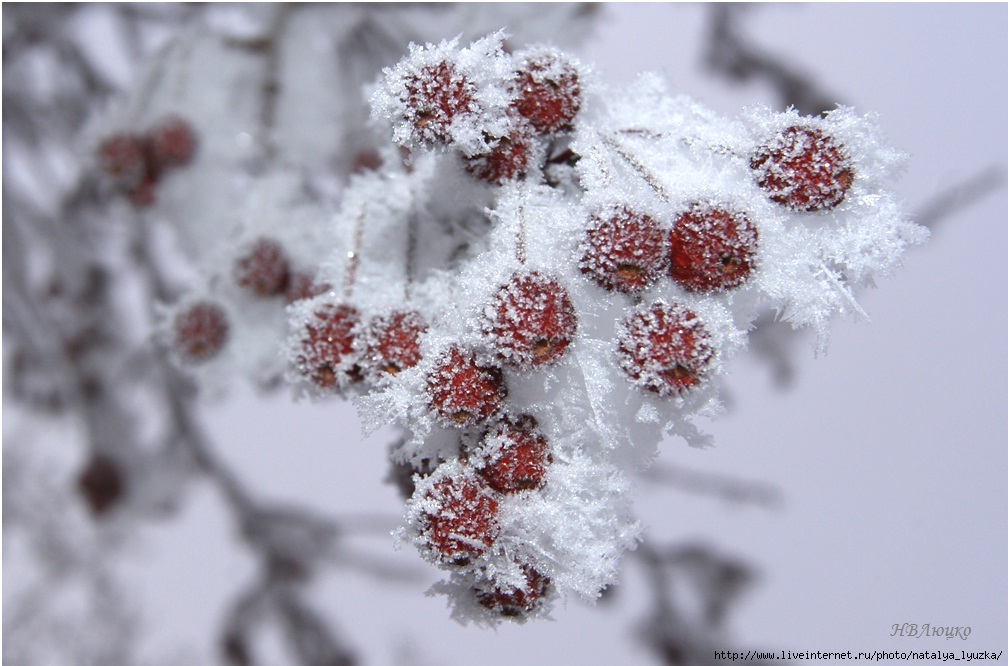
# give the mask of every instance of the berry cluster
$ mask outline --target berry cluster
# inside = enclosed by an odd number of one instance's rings
[[[523,494],[543,489],[552,459],[549,444],[532,415],[521,415],[516,419],[504,417],[463,450],[460,461],[444,463],[417,484],[413,499],[418,545],[431,561],[470,576],[470,590],[478,604],[493,615],[508,617],[524,617],[539,608],[550,587],[551,580],[530,562],[511,557],[511,562],[520,570],[520,582],[504,580],[497,569],[488,565],[487,556],[494,547],[503,531],[499,515],[501,507],[506,501],[522,501]]]
[[[415,48],[399,65],[385,70],[372,99],[373,116],[390,121],[393,142],[371,178],[352,181],[342,225],[357,219],[354,210],[382,211],[367,217],[367,231],[424,250],[422,272],[407,258],[407,306],[381,309],[400,295],[382,292],[377,306],[355,299],[361,309],[382,312],[366,323],[350,300],[321,296],[291,306],[297,373],[321,389],[344,390],[352,385],[368,391],[356,401],[369,428],[393,420],[409,432],[393,449],[393,460],[414,469],[407,533],[428,560],[451,572],[451,588],[484,616],[528,618],[555,593],[594,596],[615,577],[615,563],[640,534],[625,500],[628,475],[653,459],[662,436],[672,433],[701,444],[690,419],[718,409],[714,380],[722,365],[744,346],[762,306],[776,307],[794,327],[813,326],[823,335],[829,318],[850,308],[854,283],[888,267],[922,234],[900,215],[878,180],[897,166],[871,123],[844,109],[816,119],[756,110],[738,122],[718,118],[686,98],[669,95],[657,77],[643,77],[623,94],[596,90],[577,63],[553,48],[506,52],[500,34],[461,49],[455,41]],[[372,277],[396,252],[376,247],[361,253],[356,245],[348,255],[360,260],[371,290],[384,286]],[[340,265],[346,248],[337,248],[328,266]],[[402,234],[395,220],[418,220]],[[320,323],[342,311],[340,323]]]
[[[197,149],[197,136],[188,121],[178,116],[169,115],[156,122],[148,131],[142,134],[116,133],[102,141],[97,150],[99,168],[111,181],[135,206],[144,207],[153,204],[157,185],[164,174],[172,170],[189,165]]]
[[[421,361],[421,340],[429,328],[424,318],[418,311],[398,309],[375,315],[365,320],[356,306],[327,292],[296,302],[297,322],[290,344],[294,374],[322,393],[341,393],[358,384],[365,388],[381,385],[399,373],[415,366]]]
[[[532,169],[543,165],[534,163],[544,151],[544,146],[558,135],[572,130],[581,105],[581,90],[577,63],[555,49],[534,49],[514,54],[504,53],[502,35],[498,34],[479,41],[465,49],[458,49],[456,41],[436,46],[412,47],[411,68],[386,70],[386,84],[375,96],[375,106],[397,119],[395,136],[401,145],[411,148],[453,150],[461,156],[467,173],[477,180],[496,185],[522,178]]]

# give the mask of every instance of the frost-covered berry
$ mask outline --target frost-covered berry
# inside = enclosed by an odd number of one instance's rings
[[[423,490],[420,501],[423,511],[420,521],[420,535],[430,556],[439,563],[461,566],[469,563],[492,546],[499,533],[498,502],[493,492],[481,478],[458,466],[452,466],[450,474],[443,474]]]
[[[186,362],[197,363],[207,361],[220,353],[228,340],[230,325],[226,314],[222,307],[215,303],[207,301],[200,301],[190,305],[176,314],[173,323],[173,333],[172,346],[178,356]]]
[[[420,345],[420,338],[428,329],[427,323],[418,312],[409,310],[395,312],[373,318],[362,334],[361,341],[365,350],[361,359],[365,372],[374,379],[387,375],[394,375],[401,371],[414,367],[421,360]]]
[[[744,214],[705,204],[695,204],[678,218],[669,235],[669,274],[676,282],[689,291],[706,292],[733,289],[744,283],[753,271],[758,245],[758,231]]]
[[[268,297],[284,293],[288,284],[290,269],[286,252],[278,242],[270,238],[260,237],[237,259],[234,265],[234,277],[237,283],[258,296]]]
[[[318,388],[339,391],[362,378],[354,348],[354,340],[359,331],[360,315],[356,308],[347,304],[325,303],[315,309],[303,325],[296,351],[296,367],[300,374],[308,379]]]
[[[589,228],[580,249],[582,256],[579,264],[581,271],[607,290],[615,290],[630,294],[638,293],[649,287],[659,277],[666,265],[665,234],[657,222],[648,216],[637,213],[625,206],[609,215],[597,215],[593,217],[594,226]]]
[[[102,141],[98,148],[97,155],[100,169],[106,175],[119,187],[126,189],[138,186],[145,178],[148,172],[147,149],[146,143],[142,137],[126,134],[115,134]]]
[[[180,116],[170,115],[159,120],[148,132],[149,155],[153,168],[159,170],[184,166],[190,163],[195,153],[197,145],[196,135],[190,124]]]
[[[504,493],[509,493],[541,488],[545,482],[546,471],[551,460],[550,450],[547,438],[538,430],[536,421],[532,416],[525,415],[517,419],[506,419],[485,433],[468,454],[469,462],[494,490]]]
[[[554,50],[542,50],[527,54],[515,77],[514,84],[515,96],[512,106],[540,134],[550,134],[571,129],[573,120],[580,108],[581,92],[577,70],[563,54]]]
[[[473,353],[453,346],[437,360],[433,370],[428,374],[426,391],[430,408],[444,423],[458,427],[465,427],[485,422],[499,411],[507,394],[501,371],[497,368],[478,364]]]
[[[483,582],[474,586],[473,591],[478,602],[486,609],[496,614],[506,617],[522,617],[533,611],[541,605],[543,599],[550,589],[551,582],[548,577],[528,565],[523,565],[522,569],[523,583],[518,586],[500,584],[489,581]]]
[[[324,283],[316,283],[312,274],[300,271],[295,271],[290,273],[284,293],[285,302],[289,304],[301,300],[311,298],[324,294],[331,289],[331,285]]]
[[[799,211],[811,212],[816,210],[834,208],[842,202],[854,179],[854,169],[841,144],[817,128],[790,126],[756,151],[750,163],[759,186],[768,192],[770,199],[777,203]]]
[[[466,158],[465,165],[466,171],[475,178],[494,184],[500,184],[524,175],[528,169],[529,149],[528,137],[517,131],[510,137],[504,137],[500,139],[495,147],[489,152]]]
[[[563,355],[577,331],[577,316],[568,292],[555,278],[537,271],[514,274],[511,280],[499,290],[489,307],[483,329],[493,346],[507,363],[515,367],[525,369],[545,365],[556,361]]]
[[[450,127],[458,117],[471,114],[474,107],[475,87],[471,80],[450,61],[445,60],[436,64],[424,66],[405,80],[405,93],[406,121],[412,125],[414,135],[420,144],[429,147],[450,144]]]
[[[676,395],[685,392],[701,383],[707,375],[714,360],[714,351],[706,328],[692,311],[677,305],[670,305],[660,302],[638,306],[624,323],[618,337],[618,351],[620,366],[635,384],[642,388],[662,396]]]

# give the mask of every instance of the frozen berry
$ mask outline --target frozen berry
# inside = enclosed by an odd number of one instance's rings
[[[508,493],[541,488],[544,484],[547,468],[551,460],[551,456],[547,439],[537,428],[535,419],[527,415],[514,420],[507,419],[485,433],[469,454],[469,461],[494,490],[504,493]]]
[[[145,142],[141,137],[125,134],[116,134],[104,140],[98,148],[98,159],[101,170],[119,187],[126,189],[136,187],[146,178],[148,170],[147,147]]]
[[[420,349],[420,338],[427,329],[427,324],[421,315],[414,311],[396,311],[386,315],[375,317],[362,335],[365,351],[362,357],[362,364],[368,374],[375,378],[387,375],[394,375],[401,371],[414,367],[421,360]]]
[[[383,161],[381,155],[376,149],[370,148],[359,150],[355,155],[351,167],[351,173],[363,173],[376,170],[382,165]]]
[[[229,324],[227,316],[222,307],[212,302],[201,301],[193,304],[177,313],[174,320],[173,346],[177,354],[185,361],[195,363],[206,361],[220,353],[227,341],[229,334]]]
[[[414,134],[420,144],[429,147],[450,143],[450,128],[458,116],[470,113],[474,107],[475,85],[450,62],[443,61],[437,64],[425,66],[408,78],[405,84],[407,119],[413,126]]]
[[[697,292],[709,292],[736,288],[747,280],[753,270],[758,243],[758,234],[756,228],[744,214],[731,212],[720,208],[703,204],[696,204],[680,216],[669,235],[669,273],[674,280],[687,290]]]
[[[512,138],[507,137],[501,138],[497,144],[490,152],[466,158],[465,167],[467,172],[475,178],[494,184],[500,184],[524,175],[527,169],[529,154],[529,146],[527,138],[519,132],[515,132]]]
[[[316,308],[304,326],[297,350],[296,364],[299,372],[316,386],[322,389],[341,390],[361,379],[361,373],[354,350],[354,339],[358,332],[360,317],[357,309],[347,304],[326,303]]]
[[[597,215],[593,218],[594,226],[587,231],[587,235],[581,247],[582,257],[579,264],[581,271],[607,290],[615,290],[630,294],[638,293],[649,287],[659,276],[666,265],[665,234],[657,223],[650,217],[624,207],[609,215]]]
[[[488,316],[482,328],[506,363],[522,369],[540,366],[554,362],[562,356],[576,333],[577,317],[568,291],[554,278],[534,270],[528,273],[516,273],[511,280],[499,290],[488,310]]]
[[[449,474],[443,474],[424,491],[421,501],[423,512],[420,522],[421,537],[427,545],[434,560],[443,564],[464,565],[483,554],[495,541],[499,533],[498,502],[493,492],[480,477],[465,471],[459,466],[452,466]]]
[[[326,283],[316,283],[314,278],[311,274],[299,271],[295,271],[290,273],[284,293],[285,302],[289,303],[322,295],[331,289],[330,285]]]
[[[580,108],[581,94],[577,70],[561,53],[551,50],[542,50],[528,55],[516,75],[514,85],[516,96],[511,106],[540,134],[550,134],[571,129],[573,120]]]
[[[499,369],[478,364],[473,354],[453,346],[438,359],[434,368],[427,377],[427,391],[430,407],[445,423],[459,427],[464,427],[484,422],[500,409],[507,394],[507,390]]]
[[[663,396],[680,394],[700,384],[706,378],[714,359],[714,351],[705,327],[693,312],[683,307],[656,302],[650,305],[640,305],[624,323],[618,339],[618,349],[620,365],[630,378],[640,387]]]
[[[116,505],[122,498],[125,492],[125,478],[118,462],[107,455],[99,453],[95,453],[77,478],[77,489],[95,516],[102,516]]]
[[[289,278],[289,262],[285,251],[279,243],[269,238],[262,237],[257,239],[235,263],[234,274],[236,282],[256,295],[265,297],[285,293]]]
[[[156,170],[185,166],[192,160],[197,144],[196,135],[190,124],[184,119],[174,114],[160,119],[148,132],[149,155],[153,166]]]
[[[777,203],[799,211],[807,212],[835,207],[842,202],[854,179],[854,171],[847,155],[838,142],[818,129],[792,126],[775,137],[766,145],[759,148],[751,159],[751,167],[754,171],[758,185],[769,193],[770,199]]]
[[[500,584],[489,581],[476,585],[473,590],[479,603],[489,611],[507,617],[520,617],[526,615],[538,607],[549,590],[551,582],[549,578],[530,566],[522,565],[522,571],[523,583],[518,586]]]

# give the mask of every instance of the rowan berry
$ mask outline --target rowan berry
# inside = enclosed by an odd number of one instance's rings
[[[771,200],[781,205],[800,211],[808,212],[836,207],[842,202],[854,179],[854,170],[850,160],[842,146],[834,138],[815,128],[791,126],[776,136],[767,144],[760,147],[751,158],[750,165],[755,174],[758,185],[768,192]]]
[[[498,519],[498,502],[489,486],[478,476],[453,466],[450,474],[444,474],[423,491],[422,501],[423,511],[420,522],[420,535],[428,547],[428,552],[436,562],[459,566],[465,565],[481,555],[495,542],[500,530]]]
[[[594,225],[587,232],[580,249],[582,256],[579,264],[581,271],[607,290],[614,290],[629,294],[639,293],[649,287],[659,276],[667,264],[665,249],[665,233],[653,218],[635,212],[625,206],[608,215],[597,214],[593,218]]]
[[[303,326],[296,355],[296,366],[299,372],[316,386],[322,389],[339,391],[361,380],[362,376],[354,348],[354,340],[359,331],[360,315],[356,308],[347,304],[325,303],[313,310],[307,322]]]
[[[173,337],[172,346],[180,358],[191,363],[200,363],[208,360],[220,353],[228,340],[230,327],[227,315],[221,306],[209,301],[200,301],[190,305],[176,314],[173,325]]]
[[[234,266],[234,276],[237,283],[258,296],[267,297],[284,293],[288,285],[290,269],[286,252],[278,242],[270,238],[260,237],[254,241],[244,254],[237,259]]]
[[[561,53],[551,50],[540,50],[527,55],[517,73],[513,85],[516,96],[511,106],[540,134],[551,134],[572,129],[572,121],[580,109],[581,93],[577,69]]]
[[[488,610],[505,617],[523,617],[538,607],[549,590],[552,582],[549,578],[537,570],[527,565],[522,565],[523,582],[520,586],[504,585],[488,581],[477,585],[473,588],[477,601]]]
[[[509,365],[524,369],[545,365],[556,361],[563,355],[577,331],[577,316],[568,292],[555,278],[536,271],[513,274],[511,280],[499,290],[489,308],[483,329],[493,346]]]
[[[190,163],[195,153],[197,145],[196,135],[189,122],[177,115],[169,115],[159,120],[148,132],[149,157],[153,169],[159,170],[184,166]]]
[[[669,235],[669,272],[672,278],[684,288],[694,292],[706,292],[726,290],[737,288],[747,280],[753,270],[758,246],[758,231],[745,215],[706,204],[695,204],[682,214],[675,223]]]
[[[115,506],[122,498],[126,490],[126,480],[118,462],[109,456],[101,453],[95,453],[77,478],[77,490],[85,501],[94,516],[102,516]]]
[[[681,394],[699,385],[709,373],[715,354],[706,328],[692,311],[677,305],[667,305],[661,301],[648,305],[639,306],[623,324],[618,337],[618,351],[620,366],[636,385],[662,396]]]
[[[528,138],[516,130],[511,137],[504,137],[500,139],[495,147],[488,152],[466,158],[465,165],[466,171],[475,178],[497,185],[523,176],[528,169],[529,149]]]
[[[146,142],[142,137],[126,134],[115,134],[102,141],[98,148],[98,159],[100,168],[119,188],[128,189],[138,186],[145,178],[148,172],[148,159]]]
[[[427,376],[427,391],[429,406],[444,423],[458,427],[464,427],[484,422],[499,411],[507,394],[501,371],[497,368],[478,364],[473,353],[453,346],[437,360],[434,368]]]
[[[406,120],[411,124],[418,142],[426,148],[451,143],[450,128],[457,118],[472,113],[475,106],[475,86],[467,76],[458,70],[451,61],[443,61],[436,64],[424,66],[416,73],[408,77],[405,83]]]
[[[485,433],[468,454],[469,462],[495,491],[509,493],[541,488],[545,483],[545,476],[551,457],[548,440],[537,428],[536,420],[527,414],[517,419],[506,419]]]
[[[394,375],[401,371],[414,367],[421,360],[420,347],[420,338],[427,330],[427,323],[417,311],[395,311],[389,314],[375,317],[362,334],[361,339],[364,349],[361,361],[364,371],[374,379],[387,375]]]

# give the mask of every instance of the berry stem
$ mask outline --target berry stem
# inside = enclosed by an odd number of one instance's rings
[[[523,195],[522,201],[519,205],[518,212],[518,227],[516,237],[516,257],[520,265],[525,266],[526,262],[526,235],[525,212],[525,200]]]
[[[360,249],[362,244],[364,227],[364,221],[366,217],[366,206],[362,206],[354,227],[352,241],[352,247],[348,255],[348,263],[346,276],[344,286],[344,297],[348,302],[352,295],[353,287],[355,282],[359,264]]]
[[[672,200],[672,196],[654,173],[641,162],[620,142],[612,136],[605,134],[600,134],[601,139],[605,145],[615,152],[629,164],[648,184],[660,196],[669,204]]]
[[[412,290],[415,268],[417,237],[417,218],[416,214],[410,214],[407,219],[406,230],[407,244],[406,242],[405,272],[404,299],[406,303],[410,303],[412,296]]]

